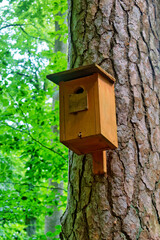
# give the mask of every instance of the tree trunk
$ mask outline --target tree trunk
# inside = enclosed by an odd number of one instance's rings
[[[67,52],[67,44],[60,40],[60,35],[59,38],[55,40],[54,53],[55,51],[55,53],[59,51],[66,54]],[[55,24],[55,30],[57,33],[60,29],[61,30],[59,23],[56,21]],[[59,12],[57,15],[61,17],[63,16],[63,14]],[[66,18],[64,23],[67,24]]]
[[[56,226],[59,225],[60,225],[60,218],[62,215],[62,210],[61,212],[58,208],[58,206],[54,206],[53,214],[50,216],[45,216],[45,234],[47,234],[47,232],[51,232],[54,233],[56,229]],[[52,179],[49,179],[49,186],[53,186],[53,188],[63,188],[63,182],[60,183],[52,182]],[[58,193],[63,194],[63,191],[62,190],[58,190]],[[48,208],[53,208],[53,206],[48,206]],[[53,238],[47,237],[48,240],[52,239]],[[57,237],[59,236],[55,237],[55,238],[59,238]],[[60,199],[59,200],[60,202]]]
[[[117,117],[119,148],[114,151],[107,151],[107,162],[108,176],[94,176],[92,172],[92,160],[91,155],[78,156],[70,151],[69,170],[68,203],[66,211],[61,219],[62,227],[61,239],[66,240],[112,240],[110,239],[119,240],[125,239],[130,240],[160,240],[160,134],[159,119],[160,113],[159,109],[160,91],[160,38],[159,11],[158,0],[84,0],[69,0],[69,67],[73,68],[95,62],[97,63],[116,78],[115,92],[116,96]]]
[[[55,227],[58,225],[60,225],[60,218],[62,215],[62,210],[61,212],[58,208],[58,206],[54,206],[54,210],[52,215],[50,216],[45,216],[45,234],[48,232],[52,232],[54,233],[56,229]],[[60,51],[60,52],[65,53],[67,52],[67,44],[63,43],[65,42],[60,41],[60,35],[59,38],[55,40],[54,52],[56,53]],[[55,95],[55,91],[54,90],[54,94],[52,98],[52,109],[54,112],[55,102],[55,101],[59,99],[59,91],[57,87],[56,88],[57,90]],[[52,179],[49,179],[49,186],[53,186],[55,188],[63,188],[63,182],[59,183],[55,182],[52,182]],[[60,29],[60,27],[57,21],[55,23],[55,31],[59,31]],[[53,132],[57,132],[57,126],[52,126],[52,130]],[[58,190],[58,193],[60,193],[60,195],[63,195],[63,191],[62,190]],[[62,14],[60,13],[57,15],[62,16]],[[47,240],[52,239],[48,237]],[[47,207],[51,207],[53,206],[49,206]],[[55,237],[58,238],[58,237],[59,236]]]
[[[32,217],[27,217],[26,215],[25,223],[27,227],[26,228],[27,235],[30,237],[34,236],[36,233],[36,218]]]

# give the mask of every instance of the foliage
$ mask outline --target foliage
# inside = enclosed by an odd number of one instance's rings
[[[66,55],[60,52],[54,54],[54,43],[57,38],[65,42],[67,41],[67,27],[65,23],[67,4],[65,0],[28,0],[24,1],[10,0],[4,4],[1,0],[0,17],[0,42],[1,46],[0,53],[0,90],[1,94],[0,117],[0,209],[0,239],[47,239],[43,232],[44,220],[44,216],[52,214],[53,209],[46,206],[55,204],[64,209],[66,202],[66,190],[64,190],[60,201],[58,189],[48,188],[48,179],[51,178],[57,182],[64,181],[64,189],[66,189],[67,182],[67,151],[65,147],[59,143],[58,129],[59,115],[58,103],[56,100],[52,111],[52,96],[57,93],[57,88],[50,82],[46,79],[46,75],[50,73],[62,71],[66,69]],[[25,230],[26,227],[25,222],[26,217],[37,217],[37,236],[30,238],[28,237]],[[60,25],[60,30],[55,33],[55,21],[58,21]],[[62,13],[62,17],[56,16],[60,12]],[[52,126],[56,126],[53,133]]]

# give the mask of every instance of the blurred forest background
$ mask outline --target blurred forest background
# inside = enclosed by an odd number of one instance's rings
[[[23,1],[19,0],[0,0],[0,105],[0,239],[21,239],[25,240],[32,239],[56,239],[60,231],[60,225],[56,225],[54,231],[46,231],[46,218],[53,215],[55,210],[63,212],[66,206],[67,192],[67,167],[68,151],[63,145],[59,143],[59,119],[58,92],[58,87],[46,79],[46,75],[66,70],[67,66],[66,50],[67,38],[67,26],[66,22],[67,14],[67,0],[27,0]]]

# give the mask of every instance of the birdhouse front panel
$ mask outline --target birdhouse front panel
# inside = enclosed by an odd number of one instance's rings
[[[115,113],[115,107],[114,86],[113,82],[107,79],[98,73],[94,73],[89,76],[79,78],[69,81],[59,83],[60,87],[60,141],[72,150],[78,154],[82,154],[89,153],[99,150],[113,149],[117,147],[117,133]]]
[[[82,141],[87,137],[95,135],[100,132],[100,120],[98,112],[97,114],[98,107],[96,107],[97,102],[96,99],[98,98],[97,91],[97,74],[93,74],[92,76],[85,77],[70,81],[64,82],[60,82],[60,141],[65,144],[70,142],[74,142],[69,144],[73,144],[78,140],[77,145],[80,139]],[[81,148],[80,144],[78,148]]]

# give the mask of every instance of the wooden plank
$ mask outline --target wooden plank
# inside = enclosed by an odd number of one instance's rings
[[[83,138],[87,136],[90,136],[95,134],[95,127],[96,129],[95,120],[95,115],[94,108],[95,110],[94,97],[94,90],[95,84],[97,80],[97,74],[93,74],[93,75],[86,77],[77,79],[75,82],[74,80],[70,81],[64,82],[63,91],[64,95],[64,99],[65,119],[65,128],[64,130],[66,135],[64,140],[68,140],[77,139],[79,135],[79,132],[81,132]],[[87,93],[88,105],[88,110],[86,111],[80,111],[75,114],[71,114],[69,108],[69,95],[70,95],[76,92],[79,87],[83,88]]]
[[[115,81],[115,78],[108,73],[98,65],[94,63],[94,64],[89,65],[85,66],[81,66],[81,67],[65,71],[53,74],[47,75],[47,78],[53,82],[59,85],[60,82],[63,81],[68,81],[83,77],[91,75],[95,73],[99,73],[106,78],[112,83],[116,82]]]
[[[60,82],[59,93],[59,99],[60,107],[59,111],[60,117],[60,140],[61,142],[64,138],[65,140],[66,135],[65,128],[65,110],[64,95],[64,90],[65,92],[64,85],[65,83],[64,82]]]
[[[110,142],[100,134],[98,135],[94,135],[86,137],[83,137],[83,130],[82,132],[78,132],[81,133],[81,137],[78,136],[78,133],[77,134],[77,138],[75,139],[69,139],[71,140],[65,139],[61,139],[61,142],[73,151],[79,155],[91,153],[98,151],[102,151],[112,149],[113,151],[116,147]]]
[[[106,155],[106,151],[97,151],[93,153],[92,152],[93,162],[93,173],[96,174],[106,174],[107,172],[107,162]]]
[[[117,147],[118,147],[117,133],[116,114],[115,103],[114,84],[105,81],[105,78],[98,74],[99,96],[99,105],[100,113],[99,111],[100,119],[101,133],[114,145]]]
[[[85,92],[81,93],[75,94],[77,93],[71,94],[69,96],[69,111],[70,113],[74,113],[86,110],[88,109],[87,93],[87,91],[83,91]]]
[[[95,135],[99,134],[100,132],[101,134],[101,124],[100,113],[100,109],[99,94],[99,87],[98,78],[99,74],[97,73],[96,72],[97,79],[96,83],[94,85],[94,96],[92,100],[93,102],[94,100],[94,110],[95,114],[94,112],[95,126]]]

